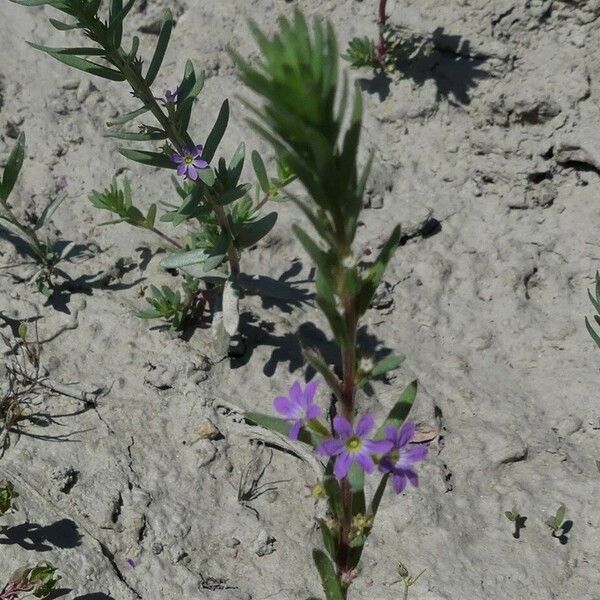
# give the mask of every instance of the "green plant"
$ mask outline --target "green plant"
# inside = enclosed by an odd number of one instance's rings
[[[31,280],[39,291],[47,296],[51,295],[57,276],[61,277],[65,274],[57,270],[56,266],[63,256],[64,252],[60,252],[55,243],[48,239],[42,241],[39,234],[41,230],[66,197],[66,194],[59,194],[46,206],[33,225],[29,225],[15,213],[14,208],[8,201],[23,166],[25,154],[25,134],[21,132],[6,164],[3,175],[0,181],[0,220],[19,236],[27,245],[40,267]]]
[[[593,317],[596,324],[600,326],[600,272],[596,272],[595,281],[595,297],[588,289],[588,296],[593,305],[596,310],[597,314]],[[600,347],[600,335],[595,331],[587,317],[585,319],[586,327],[590,335],[598,347]]]
[[[161,264],[167,269],[175,269],[184,276],[185,293],[190,299],[177,304],[177,291],[165,295],[165,291],[148,299],[152,309],[139,312],[146,318],[165,318],[176,330],[193,324],[201,318],[207,302],[220,316],[214,320],[215,334],[221,343],[237,332],[230,326],[240,321],[236,314],[222,312],[238,310],[238,303],[223,303],[222,295],[227,288],[234,288],[238,297],[244,292],[239,280],[241,254],[255,244],[271,230],[277,218],[276,211],[262,216],[259,211],[268,201],[283,199],[283,189],[295,176],[282,162],[278,161],[278,176],[269,178],[263,161],[256,151],[251,155],[261,194],[252,200],[253,184],[240,182],[245,156],[245,146],[241,142],[230,160],[215,155],[227,129],[230,115],[229,101],[224,99],[211,129],[203,134],[205,141],[200,145],[193,139],[190,124],[193,108],[203,88],[205,75],[197,74],[191,61],[187,61],[178,86],[157,96],[152,88],[161,69],[174,26],[172,14],[166,10],[154,54],[146,63],[139,54],[139,39],[133,35],[130,47],[123,47],[124,24],[136,0],[11,0],[26,6],[49,5],[71,18],[68,22],[50,19],[52,26],[62,31],[81,30],[91,42],[90,47],[52,48],[32,43],[30,45],[71,67],[111,81],[127,82],[138,105],[109,124],[108,136],[129,142],[152,143],[151,149],[120,148],[120,153],[127,158],[147,166],[176,171],[175,189],[181,200],[177,204],[151,203],[146,211],[135,206],[132,186],[126,181],[121,189],[115,181],[104,191],[95,191],[89,196],[93,205],[117,216],[110,223],[123,222],[156,234],[166,245],[169,254]],[[157,227],[159,223],[175,226],[185,223],[192,228],[181,240]],[[143,118],[152,115],[153,123],[140,122],[137,130],[124,128],[129,123]],[[204,122],[213,108],[206,106],[202,110]]]

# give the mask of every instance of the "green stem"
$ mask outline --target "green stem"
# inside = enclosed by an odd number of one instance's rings
[[[104,48],[107,53],[107,57],[124,76],[139,99],[148,107],[163,129],[168,138],[179,152],[187,145],[184,137],[169,117],[161,108],[141,74],[132,68],[125,52],[122,48],[114,48],[108,41],[104,31],[106,26],[96,19],[93,30],[95,41]],[[214,212],[217,222],[222,230],[230,232],[228,219],[223,207],[217,205],[213,202],[208,202]],[[228,256],[232,274],[238,274],[240,270],[238,253],[231,238],[228,249]]]
[[[157,227],[153,227],[152,226],[151,231],[178,249],[183,249],[183,245],[169,236],[164,233],[156,228]]]

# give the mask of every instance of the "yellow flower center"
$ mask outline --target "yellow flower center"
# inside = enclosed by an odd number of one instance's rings
[[[359,450],[361,446],[361,442],[360,438],[359,438],[355,436],[349,438],[346,442],[346,447],[352,452]]]
[[[193,156],[186,156],[184,160],[185,164],[187,165],[191,165],[192,164],[194,159]]]

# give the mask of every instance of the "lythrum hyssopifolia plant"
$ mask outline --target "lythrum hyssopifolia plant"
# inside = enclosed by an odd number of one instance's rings
[[[39,291],[48,297],[52,292],[56,275],[69,278],[61,271],[57,270],[57,264],[66,253],[68,245],[61,252],[55,243],[49,239],[43,241],[40,237],[40,231],[65,198],[66,194],[59,194],[53,199],[49,203],[33,223],[27,223],[24,217],[19,217],[10,201],[10,197],[23,165],[25,154],[25,133],[20,133],[6,164],[3,174],[0,180],[0,225],[4,225],[13,231],[27,246],[39,267],[31,281]]]
[[[256,198],[251,183],[239,183],[246,153],[243,142],[229,161],[215,156],[227,128],[229,117],[229,101],[223,102],[213,127],[202,135],[204,141],[201,145],[194,139],[190,124],[193,106],[203,87],[204,75],[196,73],[191,61],[187,60],[182,78],[174,88],[163,93],[153,92],[153,86],[160,71],[174,25],[171,13],[166,11],[153,56],[146,65],[138,52],[140,39],[133,35],[127,48],[123,46],[124,23],[136,1],[132,0],[13,0],[19,4],[30,6],[48,5],[70,17],[68,22],[50,19],[51,25],[60,30],[80,30],[92,43],[87,47],[54,48],[30,44],[63,63],[89,74],[113,81],[127,83],[138,105],[109,124],[114,130],[108,136],[131,142],[162,143],[162,146],[145,149],[120,148],[120,153],[127,158],[145,165],[175,171],[174,183],[178,202],[162,204],[164,210],[159,217],[157,203],[152,203],[145,212],[135,206],[132,187],[127,183],[121,186],[116,181],[103,191],[93,193],[90,198],[95,207],[114,213],[114,222],[124,222],[157,234],[171,252],[161,263],[167,269],[177,269],[183,276],[182,292],[152,286],[151,308],[139,313],[144,318],[163,318],[176,328],[195,323],[202,315],[208,303],[220,317],[213,321],[220,340],[236,331],[238,322],[238,299],[246,279],[240,276],[240,255],[246,249],[254,245],[272,229],[278,215],[274,212],[261,216],[260,209],[267,201],[281,197],[280,190],[294,178],[288,167],[279,161],[278,177],[269,178],[262,159],[257,152],[252,152],[252,162],[257,175]],[[193,226],[182,238],[176,239],[157,226],[157,218],[163,223],[177,226],[183,223]],[[128,123],[144,117],[152,115],[152,123],[141,122],[137,130],[122,129]],[[204,106],[202,112],[203,122],[215,107]]]
[[[263,106],[253,108],[252,125],[293,169],[311,199],[293,198],[313,227],[312,236],[297,225],[294,232],[317,267],[316,290],[318,305],[327,319],[339,348],[341,370],[332,370],[318,350],[307,350],[306,359],[331,388],[334,416],[331,422],[321,420],[322,409],[315,401],[318,381],[314,380],[304,386],[295,381],[287,394],[276,398],[273,405],[279,417],[250,413],[249,419],[313,447],[316,453],[326,459],[323,485],[328,498],[329,518],[319,522],[325,550],[315,549],[313,555],[327,600],[345,600],[389,480],[397,495],[404,491],[408,482],[415,486],[419,483],[415,465],[426,458],[427,447],[414,443],[415,424],[405,420],[417,393],[416,381],[407,386],[383,423],[377,426],[368,406],[357,406],[357,392],[374,378],[401,363],[401,357],[389,357],[377,364],[357,346],[358,323],[368,308],[400,239],[400,227],[394,228],[374,261],[366,264],[355,252],[354,244],[371,160],[361,171],[357,165],[363,108],[359,88],[353,90],[350,109],[347,78],[338,76],[338,48],[332,27],[316,21],[311,30],[298,11],[293,22],[281,19],[279,33],[270,39],[253,23],[252,30],[262,53],[261,61],[252,65],[235,55],[243,82],[264,100]],[[369,503],[365,495],[365,474],[377,473],[381,479]]]

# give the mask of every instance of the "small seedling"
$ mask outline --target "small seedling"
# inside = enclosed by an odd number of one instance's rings
[[[551,517],[546,520],[546,524],[551,528],[554,534],[555,534],[562,529],[565,515],[566,513],[566,506],[563,504],[561,504],[558,509],[555,515]]]
[[[521,516],[518,510],[514,506],[511,511],[505,511],[505,515],[507,519],[515,524],[515,530],[513,533],[513,537],[518,540],[520,536],[520,530],[525,528],[525,523],[528,517]]]
[[[406,566],[401,562],[398,565],[398,572],[400,579],[391,583],[386,585],[391,586],[403,582],[405,587],[404,589],[403,600],[407,600],[409,591],[409,588],[413,586],[425,571],[424,568],[417,576],[410,576],[409,572]]]

